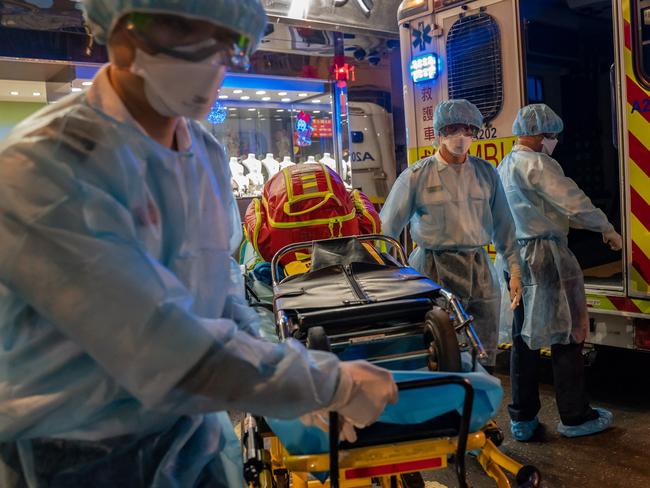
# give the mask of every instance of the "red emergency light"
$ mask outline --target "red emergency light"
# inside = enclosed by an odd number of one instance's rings
[[[335,80],[339,82],[348,82],[355,81],[355,67],[347,63],[341,65],[337,64],[333,64],[333,72]]]

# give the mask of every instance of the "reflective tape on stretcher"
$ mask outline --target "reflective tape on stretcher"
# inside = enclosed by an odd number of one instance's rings
[[[391,475],[394,474],[436,469],[443,468],[445,464],[442,457],[438,457],[423,460],[411,461],[369,467],[349,469],[345,471],[345,479],[349,480]]]

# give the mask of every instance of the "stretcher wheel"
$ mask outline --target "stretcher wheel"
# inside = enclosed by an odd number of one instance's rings
[[[531,465],[527,465],[522,467],[519,471],[516,476],[517,488],[537,488],[541,486],[541,474],[538,469]]]
[[[430,355],[428,361],[430,370],[434,371],[457,372],[461,372],[461,365],[460,350],[456,333],[447,313],[442,309],[435,307],[426,314],[424,328],[424,334],[425,346],[429,349]]]
[[[330,351],[331,349],[330,341],[323,327],[313,327],[308,329],[307,346],[308,349],[324,351]]]

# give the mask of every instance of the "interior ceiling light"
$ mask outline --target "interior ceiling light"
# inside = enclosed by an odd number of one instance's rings
[[[37,97],[41,96],[41,93],[39,92],[33,92],[33,96]]]
[[[235,111],[238,109],[234,107],[232,107],[228,109],[230,110],[228,111]]]
[[[291,0],[289,10],[287,16],[294,19],[305,19],[307,16],[311,2],[311,0]]]
[[[246,101],[244,100],[248,100],[251,98],[248,96],[244,96],[240,97],[240,99]]]
[[[232,92],[235,94],[239,94],[243,93],[243,90],[239,89],[237,89]]]
[[[312,103],[317,104],[321,103],[321,100],[313,100]]]
[[[12,91],[9,93],[13,96],[18,96],[19,94],[20,93],[16,91]]]
[[[256,91],[256,95],[265,95],[267,92],[263,90],[258,90],[260,91]]]
[[[257,110],[254,108],[249,108],[248,110],[249,112],[253,112]]]
[[[260,100],[265,101],[270,101],[271,99],[271,97],[264,97]]]
[[[83,90],[80,88],[76,87],[72,87],[71,90],[71,92],[80,92]]]
[[[292,100],[289,98],[284,98],[280,101],[285,102],[289,102]]]
[[[278,96],[286,96],[287,94],[287,92],[285,91],[281,92],[280,93],[279,91]]]
[[[86,86],[92,86],[93,84],[93,82],[91,81],[86,81],[81,83],[83,84],[81,85]]]
[[[308,96],[308,94],[306,93],[300,93],[298,96],[302,98],[304,98]]]
[[[280,113],[284,112],[284,109],[277,109],[276,112]]]
[[[221,95],[220,94],[219,99],[227,99],[229,98],[228,95]]]

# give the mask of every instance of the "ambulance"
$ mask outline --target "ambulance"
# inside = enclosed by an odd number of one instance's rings
[[[433,109],[440,100],[465,97],[477,105],[486,119],[471,153],[497,165],[513,147],[512,124],[519,109],[528,103],[545,102],[563,118],[566,126],[553,156],[622,234],[625,244],[622,253],[608,250],[599,233],[571,230],[568,243],[583,268],[590,316],[590,340],[591,344],[650,351],[650,0],[404,0],[398,10],[409,164],[433,153]]]

